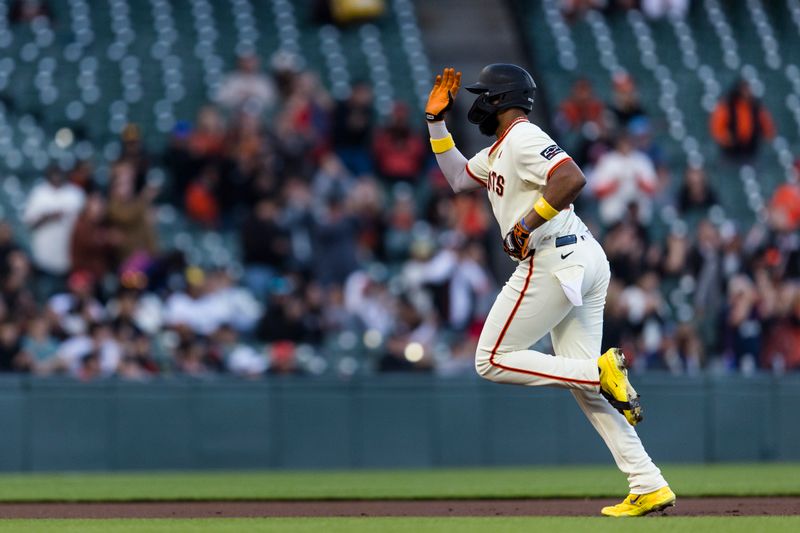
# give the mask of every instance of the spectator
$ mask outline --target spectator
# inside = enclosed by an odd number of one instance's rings
[[[299,365],[297,359],[295,346],[292,342],[281,341],[273,344],[270,353],[270,358],[268,372],[271,375],[301,375],[305,372]]]
[[[688,166],[684,175],[684,181],[678,193],[678,209],[683,214],[695,213],[704,214],[711,207],[718,204],[716,192],[712,189],[708,183],[707,176],[703,168],[694,166]]]
[[[7,321],[0,324],[0,373],[18,371],[27,368],[27,362],[23,351],[20,333],[18,324],[13,321]]]
[[[259,339],[268,342],[287,342],[293,344],[310,342],[314,332],[310,330],[307,320],[306,306],[302,298],[298,295],[289,293],[284,289],[273,292],[269,300],[266,313],[260,322],[257,329]]]
[[[335,196],[343,197],[345,195],[350,193],[357,183],[350,171],[344,165],[337,155],[333,153],[329,153],[321,158],[318,170],[314,175],[312,182],[312,190],[314,198],[329,198]]]
[[[571,21],[577,20],[583,17],[585,13],[593,9],[598,9],[604,7],[607,3],[603,0],[560,0],[559,4],[565,17]]]
[[[283,200],[284,210],[282,216],[282,226],[286,228],[290,241],[291,253],[287,258],[287,270],[306,273],[310,271],[314,258],[313,234],[315,223],[313,211],[315,207],[314,198],[319,196],[312,196],[311,191],[307,184],[300,178],[292,178],[287,180],[283,190]]]
[[[145,186],[147,174],[150,167],[150,163],[146,148],[143,143],[139,126],[130,122],[124,128],[121,134],[122,147],[118,162],[128,162],[135,170],[135,187],[137,192],[141,191]]]
[[[637,335],[637,340],[634,350],[629,354],[633,364],[640,368],[653,364],[653,360],[657,359],[663,335],[661,324],[663,318],[665,303],[659,289],[659,279],[657,274],[650,269],[640,274],[635,283],[623,289],[620,295],[621,304],[625,311],[626,325],[627,330]]]
[[[23,218],[31,232],[31,248],[34,265],[43,273],[53,276],[65,276],[70,269],[70,259],[69,246],[73,227],[83,207],[85,199],[83,191],[71,184],[65,182],[63,174],[57,167],[51,165],[46,172],[46,180],[33,188],[27,201]]]
[[[665,153],[660,144],[656,141],[650,118],[643,115],[633,118],[629,123],[627,129],[635,149],[647,155],[656,169],[657,174],[661,183],[668,184],[669,180],[669,172],[667,166],[667,161]]]
[[[668,17],[675,19],[684,19],[689,9],[689,0],[641,0],[641,9],[648,18],[657,19]]]
[[[694,276],[695,286],[693,293],[694,307],[699,321],[707,321],[703,326],[711,329],[723,304],[720,297],[724,292],[724,285],[725,281],[721,255],[722,243],[718,229],[708,220],[703,220],[698,224],[696,241],[690,250],[687,259],[686,270]],[[718,339],[707,338],[708,345],[714,345]]]
[[[241,230],[241,245],[245,270],[244,281],[247,287],[259,298],[265,296],[272,279],[280,274],[287,265],[291,253],[289,232],[281,226],[278,220],[279,212],[278,206],[272,199],[264,198],[257,203],[253,211],[245,221]]]
[[[788,370],[797,370],[800,366],[800,290],[795,286],[787,285],[782,289],[781,300],[781,309],[777,317],[776,324],[770,329],[763,352],[763,366],[781,372]]]
[[[387,340],[385,353],[378,363],[378,370],[382,372],[411,371],[432,371],[432,344],[434,339],[436,328],[432,315],[422,312],[408,297],[399,297],[397,305],[397,316],[391,336]]]
[[[108,273],[112,271],[117,255],[117,248],[123,237],[116,231],[110,228],[108,224],[105,199],[98,193],[93,193],[87,199],[85,206],[74,227],[70,242],[70,254],[73,271],[86,271],[95,279],[101,279]]]
[[[614,277],[620,280],[625,285],[630,285],[634,283],[638,276],[646,266],[646,258],[647,244],[642,234],[637,227],[628,221],[620,223],[611,228],[605,237],[603,245],[607,255]]]
[[[559,127],[562,131],[579,131],[588,125],[598,127],[604,118],[605,104],[595,96],[591,82],[586,78],[578,78],[573,85],[570,94],[560,105],[557,120]]]
[[[68,291],[53,295],[48,302],[48,308],[56,318],[58,327],[67,335],[76,335],[85,333],[90,324],[99,322],[105,318],[105,309],[95,297],[95,281],[90,273],[83,271],[79,271],[71,274],[68,281]]]
[[[646,223],[650,220],[652,208],[651,198],[656,191],[657,183],[656,171],[650,159],[643,153],[635,149],[628,133],[622,133],[617,139],[615,150],[601,157],[591,176],[591,186],[600,203],[599,209],[601,221],[608,226],[624,218],[630,203],[637,207],[639,222]]]
[[[259,305],[247,290],[233,286],[228,275],[223,271],[207,273],[198,267],[189,267],[185,274],[185,290],[175,292],[166,299],[164,310],[164,318],[167,325],[176,329],[184,329],[196,335],[206,337],[211,335],[225,323],[242,331],[248,331],[254,328],[258,319],[263,314]]]
[[[0,279],[5,279],[8,275],[11,268],[10,259],[11,255],[20,250],[20,249],[14,239],[13,229],[7,221],[0,221]]]
[[[56,360],[59,345],[56,339],[51,333],[50,323],[47,317],[43,316],[38,316],[29,322],[25,334],[22,339],[22,350],[31,360],[31,366],[38,374],[45,374],[49,372]]]
[[[746,373],[752,372],[755,367],[757,358],[761,351],[762,335],[763,331],[759,320],[766,317],[765,301],[761,298],[755,285],[747,276],[737,275],[730,280],[728,287],[727,308],[725,314],[725,345],[728,358],[727,362],[730,367],[740,369]]]
[[[11,24],[28,24],[39,18],[46,20],[48,23],[52,23],[52,11],[47,0],[14,0],[9,9],[8,14],[8,19]]]
[[[560,134],[561,144],[565,149],[574,156],[579,164],[584,164],[591,160],[590,155],[594,150],[593,145],[607,135],[607,122],[605,104],[594,95],[593,88],[590,81],[586,78],[579,78],[573,85],[569,96],[561,102],[555,121],[555,127]]]
[[[31,265],[27,254],[15,244],[12,239],[11,245],[4,251],[3,263],[0,267],[0,303],[0,320],[5,309],[12,309],[16,318],[22,320],[34,316],[37,311],[37,300],[30,289],[31,281]],[[36,285],[43,285],[41,278]],[[0,232],[0,240],[3,236]],[[4,226],[0,225],[0,230]]]
[[[595,96],[591,82],[585,78],[579,78],[573,85],[570,95],[561,104],[555,119],[555,128],[559,133],[560,143],[575,159],[580,166],[593,166],[600,155],[608,150],[608,138],[610,131],[609,114],[604,103]]]
[[[265,74],[261,72],[258,58],[254,55],[243,55],[238,58],[237,70],[227,75],[221,84],[216,95],[216,101],[229,111],[243,111],[249,114],[258,115],[270,110],[274,106],[276,99],[276,92],[273,81]]]
[[[369,151],[369,147],[374,121],[372,88],[367,84],[362,82],[354,85],[348,99],[337,103],[334,111],[332,128],[333,146],[337,154],[352,173],[357,176],[370,173],[372,169],[371,155]]]
[[[788,232],[797,231],[800,227],[800,181],[795,180],[791,182],[785,183],[776,188],[770,201],[769,213],[771,226],[781,231]]]
[[[176,356],[177,370],[182,374],[193,377],[202,377],[210,374],[213,370],[213,365],[209,358],[207,347],[201,339],[192,337],[188,340],[182,342],[176,351]]]
[[[219,169],[214,165],[209,164],[204,166],[197,178],[191,182],[186,190],[184,203],[187,216],[194,221],[210,230],[217,227],[220,221],[220,208],[217,191],[223,188],[220,183]]]
[[[100,321],[89,325],[87,332],[70,338],[59,347],[58,356],[60,364],[69,374],[86,381],[101,377],[109,377],[117,371],[122,357],[121,347],[114,337],[108,324]]]
[[[139,334],[122,342],[122,358],[118,368],[117,373],[121,378],[129,380],[144,380],[160,371],[160,367],[153,357],[153,352],[150,340],[147,336]]]
[[[764,139],[771,140],[776,133],[773,121],[769,112],[754,95],[748,82],[740,79],[722,100],[716,106],[710,117],[710,128],[712,137],[720,147],[723,154],[728,161],[738,164],[752,163],[758,151],[759,146]]]
[[[185,192],[191,178],[195,175],[196,167],[192,153],[189,148],[189,141],[191,133],[191,125],[185,121],[178,121],[173,129],[169,138],[167,147],[163,154],[162,159],[171,179],[171,188],[169,192],[171,202],[181,206],[185,196]]]
[[[623,72],[614,75],[613,80],[613,88],[612,102],[610,106],[611,111],[619,128],[626,128],[632,120],[638,117],[646,116],[646,112],[641,105],[637,89],[633,79],[629,74]]]
[[[670,372],[677,375],[683,374],[696,375],[700,372],[704,357],[703,344],[692,323],[681,323],[668,335],[662,340],[663,348],[663,363]]]
[[[226,140],[225,124],[223,118],[215,107],[208,105],[200,109],[197,116],[196,127],[189,135],[188,144],[189,151],[193,158],[200,166],[211,163],[218,163],[225,152]]]
[[[229,325],[223,324],[214,335],[214,340],[219,349],[227,371],[235,375],[246,377],[256,377],[264,373],[267,369],[268,365],[268,361],[264,354],[259,352],[252,346],[239,341],[238,333],[234,328]]]
[[[328,199],[326,208],[320,218],[314,231],[314,241],[316,261],[314,267],[315,279],[324,285],[333,283],[341,285],[358,266],[357,250],[358,232],[358,221],[348,208],[344,198],[335,195]]]
[[[137,194],[135,190],[135,169],[130,163],[122,161],[115,164],[112,170],[108,209],[108,218],[111,229],[116,231],[121,237],[118,244],[117,251],[116,264],[120,265],[130,258],[135,254],[142,254],[151,258],[156,250],[156,237],[149,211],[153,200],[157,194],[157,190],[149,186]]]
[[[377,173],[388,183],[402,182],[415,183],[420,177],[427,153],[425,142],[420,134],[412,130],[409,120],[409,110],[407,105],[398,102],[394,107],[389,121],[384,127],[377,130],[374,137],[373,152]]]
[[[248,203],[247,189],[252,183],[257,173],[265,167],[265,162],[269,156],[270,147],[263,130],[263,126],[258,117],[251,115],[239,114],[229,127],[226,150],[230,158],[230,163],[219,165],[220,169],[218,183],[213,192],[218,198],[220,208],[224,213],[229,214],[239,205]]]
[[[116,297],[110,301],[107,306],[108,313],[111,319],[110,323],[115,336],[117,338],[124,342],[133,341],[139,336],[144,334],[146,330],[153,330],[152,326],[146,326],[147,320],[144,316],[148,315],[145,303],[140,302],[140,292],[134,289],[121,288],[117,293]]]
[[[94,176],[94,170],[92,164],[89,160],[84,159],[77,161],[68,174],[68,182],[83,190],[85,194],[89,194],[95,191],[97,187]]]
[[[292,91],[286,101],[284,113],[292,124],[293,129],[309,144],[312,157],[318,159],[321,153],[329,148],[330,122],[330,115],[333,105],[331,98],[315,74],[311,72],[304,72],[296,76],[292,87]]]

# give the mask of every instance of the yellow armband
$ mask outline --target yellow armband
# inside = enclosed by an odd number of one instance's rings
[[[557,210],[542,196],[537,201],[534,205],[533,208],[536,212],[540,216],[545,220],[549,220],[558,215],[559,211]]]
[[[449,134],[445,137],[440,139],[435,139],[431,138],[430,142],[432,149],[435,154],[439,154],[447,151],[455,147],[455,143],[451,134]]]

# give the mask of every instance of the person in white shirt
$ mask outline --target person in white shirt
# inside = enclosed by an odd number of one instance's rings
[[[628,381],[625,356],[615,347],[601,355],[603,312],[610,275],[609,263],[602,248],[576,214],[571,204],[587,181],[578,166],[545,132],[526,118],[533,108],[536,85],[528,72],[513,64],[492,64],[481,70],[478,82],[466,88],[477,96],[468,114],[469,121],[478,125],[481,132],[498,140],[468,160],[459,152],[443,120],[460,87],[460,74],[450,67],[437,77],[425,110],[433,150],[442,172],[455,192],[484,187],[499,225],[505,252],[519,263],[490,310],[478,342],[475,365],[479,376],[497,383],[568,388],[610,450],[618,467],[627,475],[631,494],[620,504],[603,508],[601,514],[613,516],[639,516],[674,505],[675,496],[648,455],[633,427],[642,419],[638,395]],[[555,354],[548,354],[528,349],[549,332]]]
[[[255,115],[259,115],[273,106],[276,100],[276,90],[272,81],[268,76],[259,71],[259,62],[257,57],[253,55],[248,55],[239,57],[237,70],[227,75],[221,84],[215,98],[218,103],[229,110],[238,111],[245,111]]]
[[[84,192],[80,188],[65,182],[61,170],[52,165],[47,171],[45,181],[35,186],[31,191],[26,204],[23,219],[30,229],[32,258],[36,267],[47,274],[62,276],[68,273],[71,267],[69,246],[73,227],[83,207],[85,200]]]
[[[615,150],[608,152],[601,157],[590,177],[590,185],[595,195],[599,200],[599,211],[602,222],[606,225],[611,225],[621,220],[627,214],[629,204],[636,204],[640,223],[646,224],[652,216],[652,195],[656,192],[658,179],[656,169],[649,157],[644,153],[635,149],[628,133],[621,133],[617,140]]]

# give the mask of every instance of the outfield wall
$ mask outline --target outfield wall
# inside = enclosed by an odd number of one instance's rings
[[[593,463],[609,463],[611,458],[567,391],[504,386],[473,379],[443,380],[425,376],[379,376],[351,381],[308,378],[284,378],[261,381],[162,381],[146,384],[115,382],[89,383],[9,377],[0,380],[0,470],[17,471],[242,468],[312,468],[405,467]],[[635,379],[645,407],[646,418],[639,431],[652,457],[660,462],[800,460],[800,376],[783,377],[678,378],[649,375]]]

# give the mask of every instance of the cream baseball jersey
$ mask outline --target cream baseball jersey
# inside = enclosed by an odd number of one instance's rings
[[[493,212],[500,226],[501,236],[505,236],[522,217],[529,212],[541,195],[548,180],[557,167],[571,159],[540,127],[521,117],[510,124],[505,131],[493,145],[482,150],[469,160],[466,167],[467,173],[486,187]],[[533,249],[543,240],[551,237],[588,231],[586,227],[570,206],[555,217],[542,225],[533,232],[530,243]]]

